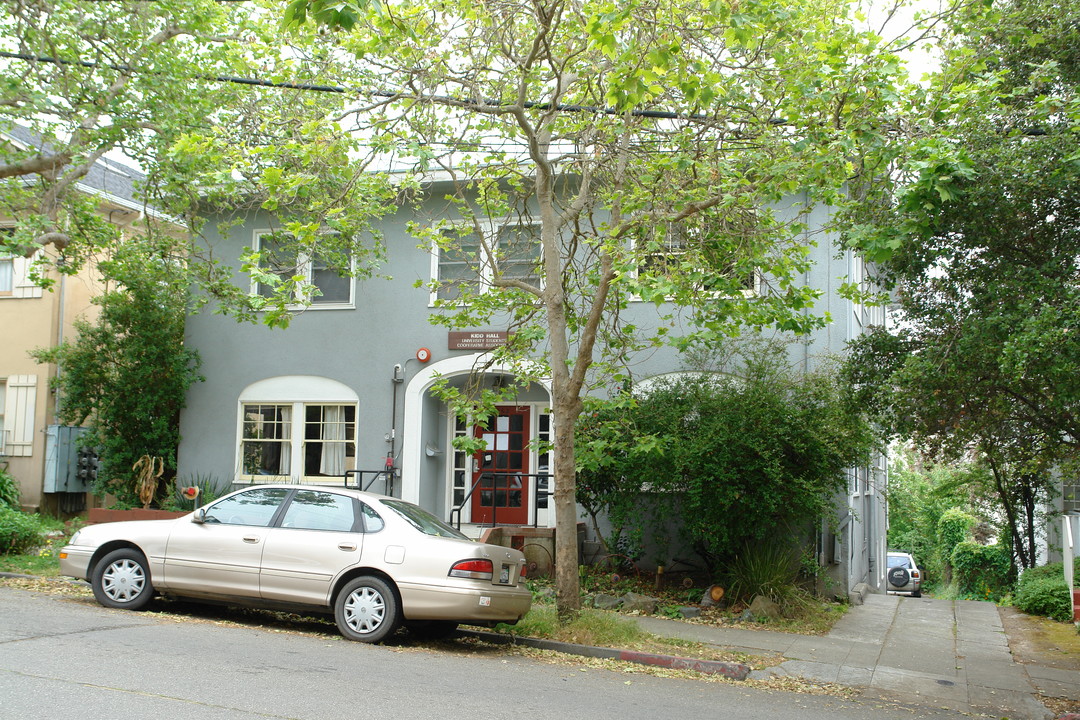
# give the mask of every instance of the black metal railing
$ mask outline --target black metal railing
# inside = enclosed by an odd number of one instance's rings
[[[459,504],[455,505],[450,511],[450,524],[460,531],[462,511],[483,481],[491,482],[483,488],[492,490],[492,502],[491,507],[491,523],[476,523],[480,525],[489,525],[494,528],[499,524],[498,515],[499,508],[519,507],[509,505],[511,490],[515,489],[514,482],[520,488],[526,479],[530,479],[528,497],[524,499],[531,508],[531,527],[538,527],[538,510],[547,508],[552,494],[550,473],[484,472],[477,477]],[[500,497],[504,502],[500,503]]]
[[[357,489],[370,492],[371,486],[380,479],[383,480],[383,489],[381,494],[393,497],[395,473],[395,468],[387,468],[382,470],[350,470],[346,471],[344,477],[345,483],[345,487],[354,487]],[[356,477],[356,485],[354,486],[349,484],[349,478],[354,476]],[[366,483],[364,481],[365,476],[370,476]]]

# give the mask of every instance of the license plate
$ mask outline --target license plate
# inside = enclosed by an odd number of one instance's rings
[[[511,572],[511,566],[507,565],[501,565],[500,579],[499,580],[500,584],[510,584]]]

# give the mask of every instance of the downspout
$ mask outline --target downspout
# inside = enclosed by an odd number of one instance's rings
[[[63,345],[65,338],[64,328],[65,318],[66,290],[66,274],[60,272],[58,298],[57,327],[56,344],[58,348]],[[58,358],[56,365],[54,380],[54,424],[60,425],[60,416],[62,397],[62,391],[58,382],[62,372],[61,362]],[[63,256],[57,262],[63,264]]]

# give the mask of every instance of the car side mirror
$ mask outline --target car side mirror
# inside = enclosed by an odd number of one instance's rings
[[[199,508],[194,511],[192,519],[192,523],[201,524],[205,523],[205,518],[206,508]]]

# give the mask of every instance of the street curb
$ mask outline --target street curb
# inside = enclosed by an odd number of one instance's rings
[[[458,635],[472,637],[491,643],[503,645],[519,645],[585,657],[607,659],[679,670],[691,670],[707,674],[721,675],[729,679],[741,681],[745,680],[751,671],[750,667],[742,663],[686,658],[660,654],[581,645],[541,639],[474,630],[458,629]]]

